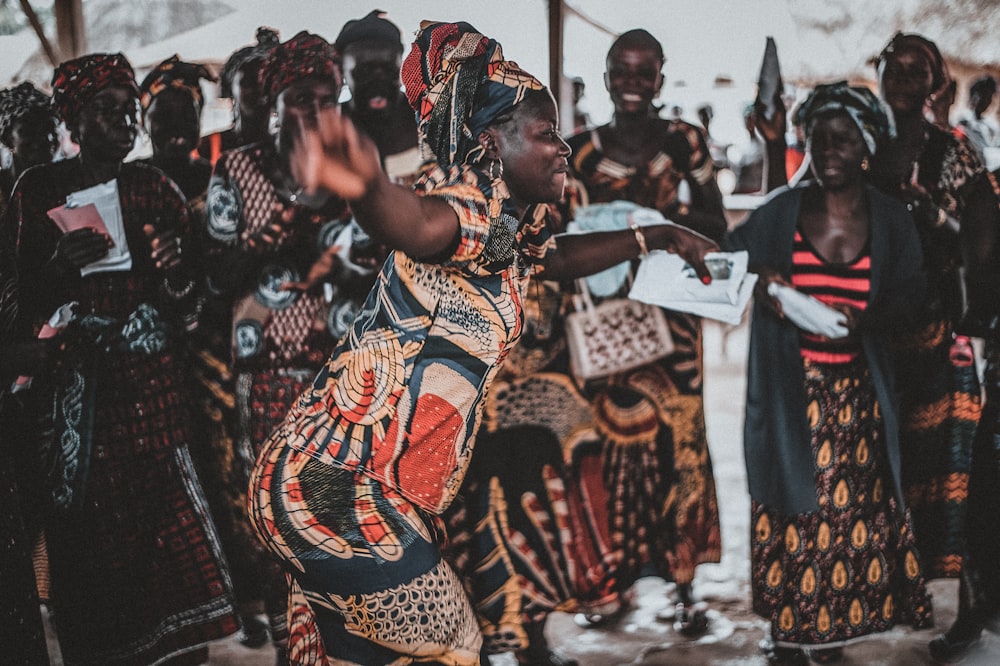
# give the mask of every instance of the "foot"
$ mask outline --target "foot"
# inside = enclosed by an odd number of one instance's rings
[[[529,651],[523,651],[516,654],[518,664],[521,666],[578,666],[578,662],[553,650],[546,650],[544,654],[534,654]]]
[[[574,617],[574,621],[577,626],[585,629],[605,627],[616,624],[627,612],[629,608],[625,605],[621,605],[616,609],[607,613],[583,612],[577,613]]]
[[[760,642],[760,647],[768,661],[769,666],[808,666],[809,662],[809,658],[803,650],[795,648],[779,647],[775,645],[771,640],[767,639]]]
[[[843,647],[836,647],[834,648],[824,648],[810,649],[809,656],[812,661],[822,664],[828,664],[838,662],[843,659]]]
[[[237,637],[238,642],[245,647],[253,649],[259,648],[268,643],[269,639],[268,624],[253,616],[242,617],[242,627]]]
[[[956,664],[964,660],[978,645],[982,631],[982,625],[967,615],[959,617],[947,631],[931,641],[928,646],[931,656],[936,662],[944,664]]]
[[[673,626],[675,631],[687,637],[694,637],[699,636],[707,630],[708,626],[708,621],[706,612],[708,607],[704,602],[699,602],[693,604],[687,605],[680,603],[676,605],[674,622]]]

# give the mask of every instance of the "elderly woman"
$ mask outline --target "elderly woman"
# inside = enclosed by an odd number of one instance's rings
[[[0,195],[5,203],[9,197],[17,179],[23,171],[32,166],[51,162],[58,148],[57,119],[51,105],[51,98],[38,90],[29,82],[23,82],[17,86],[0,91],[0,141],[10,151],[11,165],[0,172]]]
[[[903,619],[923,628],[931,623],[931,608],[914,544],[913,526],[905,507],[900,467],[899,412],[892,362],[893,337],[919,306],[924,282],[919,239],[905,207],[874,189],[868,182],[873,153],[889,131],[889,118],[871,91],[840,83],[818,86],[801,109],[815,180],[776,194],[726,237],[726,247],[749,251],[751,268],[761,276],[752,320],[744,441],[752,509],[751,562],[754,611],[770,621],[773,644],[767,647],[771,663],[808,663],[803,647],[821,662],[838,656],[842,646],[859,637],[886,630]],[[830,337],[795,326],[771,291],[773,284],[796,289],[841,312],[844,333]]]
[[[23,289],[30,289],[33,298],[23,300],[25,316],[37,332],[57,306],[75,301],[78,321],[63,332],[62,370],[31,391],[50,385],[48,427],[40,434],[58,463],[53,491],[56,507],[46,529],[51,576],[51,606],[58,620],[59,645],[66,663],[99,665],[153,663],[196,650],[237,629],[229,577],[189,454],[190,410],[177,348],[197,304],[188,213],[177,187],[159,171],[141,164],[121,162],[132,148],[137,131],[138,91],[131,66],[121,54],[92,54],[62,63],[53,75],[54,105],[80,149],[78,157],[27,170],[14,189],[8,220],[16,225],[17,259]],[[207,648],[188,659],[207,659]]]
[[[214,309],[224,307],[226,314],[215,323],[232,322],[215,332],[225,333],[235,382],[236,455],[242,461],[244,489],[251,462],[268,436],[281,423],[294,400],[310,382],[353,319],[374,278],[372,272],[353,268],[339,257],[355,239],[366,238],[351,222],[350,210],[343,199],[327,194],[306,197],[290,170],[291,149],[300,123],[314,126],[320,109],[338,107],[341,87],[340,67],[328,42],[317,36],[303,31],[273,49],[260,68],[260,88],[275,118],[268,141],[224,153],[216,164],[209,189],[206,222],[206,266]],[[259,563],[266,571],[258,572],[273,639],[283,650],[288,631],[286,622],[287,592],[283,574],[267,558]]]
[[[547,235],[543,209],[533,204],[558,201],[565,181],[569,151],[559,134],[557,109],[551,96],[539,81],[503,57],[499,44],[466,24],[424,23],[402,71],[408,98],[420,118],[421,139],[436,159],[411,190],[392,183],[380,167],[377,147],[334,109],[322,112],[318,130],[305,125],[296,173],[306,192],[332,190],[349,199],[358,220],[371,234],[394,248],[355,324],[261,452],[251,482],[251,508],[258,535],[285,564],[313,613],[314,654],[290,654],[295,663],[325,663],[320,655],[347,663],[381,664],[429,661],[458,665],[480,664],[481,635],[475,615],[456,574],[442,556],[442,513],[455,497],[471,458],[487,389],[521,331],[523,294],[532,273],[571,278],[635,257],[640,249],[632,230],[556,239]],[[707,275],[702,257],[715,243],[673,225],[646,227],[644,238],[649,247],[676,249]]]

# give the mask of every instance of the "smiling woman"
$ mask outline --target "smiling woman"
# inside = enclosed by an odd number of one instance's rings
[[[420,121],[420,138],[438,162],[427,167],[412,190],[392,183],[382,169],[376,145],[335,109],[322,109],[314,122],[302,122],[291,164],[294,177],[310,197],[332,192],[349,199],[357,222],[393,249],[354,325],[263,447],[253,472],[250,490],[251,515],[260,540],[285,564],[303,603],[296,609],[303,640],[289,650],[293,663],[321,663],[323,656],[352,663],[390,664],[404,657],[460,665],[481,664],[479,623],[459,578],[441,554],[443,525],[439,516],[453,501],[470,462],[486,393],[499,368],[522,333],[524,292],[533,273],[569,278],[605,268],[637,255],[632,231],[563,239],[554,240],[546,225],[544,204],[561,196],[570,151],[559,136],[555,103],[539,81],[504,57],[499,44],[466,24],[425,23],[401,71],[408,98]],[[702,258],[713,242],[665,224],[648,232],[650,246],[675,249],[706,275]]]

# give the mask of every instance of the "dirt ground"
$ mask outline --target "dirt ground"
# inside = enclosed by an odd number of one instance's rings
[[[767,623],[752,613],[749,606],[749,508],[741,439],[747,330],[745,326],[733,328],[709,322],[705,326],[706,380],[706,410],[709,442],[717,484],[723,543],[722,562],[699,567],[694,586],[695,594],[710,604],[708,633],[692,641],[673,631],[672,623],[659,618],[669,607],[669,583],[647,577],[636,584],[636,606],[614,626],[598,629],[580,629],[569,614],[556,614],[550,619],[547,631],[552,646],[585,666],[662,665],[763,666],[767,663],[758,646],[767,629]],[[956,612],[957,582],[952,580],[931,581],[936,627],[918,632],[902,626],[847,647],[841,663],[880,666],[909,666],[934,663],[927,652],[927,643],[952,623]],[[232,637],[211,645],[209,666],[275,666],[273,648],[246,649]],[[979,652],[964,663],[972,666],[995,666],[1000,663],[1000,637],[986,636]],[[491,657],[491,666],[516,666],[516,660],[510,654]],[[49,641],[54,665],[61,665],[55,641]]]

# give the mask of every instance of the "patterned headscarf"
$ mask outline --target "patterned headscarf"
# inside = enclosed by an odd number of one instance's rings
[[[232,98],[232,83],[237,71],[248,63],[261,62],[266,58],[272,49],[280,43],[279,33],[271,28],[260,26],[256,32],[256,44],[244,47],[232,53],[224,65],[220,77],[220,98]]]
[[[933,79],[931,95],[938,95],[946,89],[950,83],[951,79],[947,65],[943,57],[935,43],[918,34],[897,32],[876,59],[878,64],[882,63],[892,54],[900,50],[910,49],[924,54],[930,64]]]
[[[372,11],[363,18],[348,21],[341,30],[334,43],[335,48],[339,53],[343,54],[346,47],[357,42],[386,44],[396,47],[400,55],[403,50],[400,30],[396,25],[384,18],[386,12],[377,9]]]
[[[896,135],[891,113],[886,109],[884,102],[866,87],[850,87],[845,80],[835,83],[818,85],[796,110],[794,122],[806,128],[807,133],[811,132],[811,122],[821,114],[832,112],[845,112],[857,126],[862,135],[870,153],[874,155],[878,146],[887,138]]]
[[[187,92],[193,97],[200,113],[203,102],[203,95],[200,85],[200,79],[215,81],[214,77],[203,65],[181,61],[176,54],[162,62],[149,72],[140,85],[140,105],[143,112],[147,111],[155,98],[166,89],[179,89]]]
[[[0,91],[0,140],[6,141],[8,134],[18,120],[35,112],[42,111],[54,115],[51,106],[51,98],[35,88],[30,82],[23,82],[17,86]]]
[[[139,93],[132,67],[123,54],[94,53],[61,63],[54,71],[52,82],[53,94],[53,106],[69,128],[74,125],[82,108],[96,95],[109,87],[118,86],[128,89],[138,98]]]
[[[467,23],[437,23],[424,21],[400,73],[411,107],[417,112],[421,141],[433,152],[439,163],[446,165],[473,161],[479,148],[477,137],[491,122],[523,100],[528,91],[545,89],[540,81],[520,68],[515,62],[504,60],[499,42],[483,35]]]
[[[289,40],[274,47],[261,65],[259,76],[262,92],[267,97],[269,104],[273,104],[282,90],[297,81],[310,76],[333,79],[340,85],[340,72],[339,59],[333,47],[322,37],[302,30]]]

